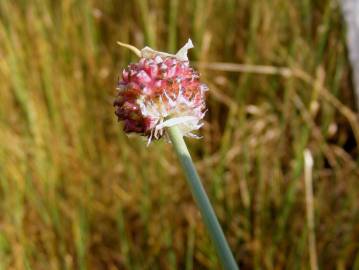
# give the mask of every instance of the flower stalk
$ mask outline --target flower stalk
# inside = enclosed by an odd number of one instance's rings
[[[167,128],[168,135],[172,143],[177,156],[184,170],[187,180],[189,186],[193,196],[197,204],[203,219],[222,265],[225,270],[237,270],[239,269],[234,258],[215,213],[206,193],[194,165],[181,132],[176,125]]]
[[[115,113],[120,121],[124,121],[124,132],[129,133],[136,133],[146,137],[149,145],[153,141],[164,137],[172,141],[174,148],[183,168],[189,185],[214,245],[224,270],[239,270],[213,209],[194,166],[183,137],[201,138],[193,133],[203,125],[202,121],[206,112],[205,99],[205,93],[208,89],[207,85],[201,83],[198,72],[191,67],[187,56],[188,50],[194,47],[190,39],[175,55],[164,52],[160,52],[147,47],[140,50],[131,45],[119,42],[118,44],[134,52],[141,59],[136,63],[130,64],[122,73],[118,83],[118,93],[114,105],[116,109]]]

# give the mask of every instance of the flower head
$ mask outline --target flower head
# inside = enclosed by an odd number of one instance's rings
[[[141,58],[138,62],[130,65],[123,70],[121,78],[118,83],[118,94],[114,104],[116,108],[116,114],[119,121],[124,121],[124,131],[128,133],[137,133],[148,137],[148,142],[154,139],[158,139],[166,134],[165,128],[170,126],[177,125],[183,136],[198,137],[193,132],[202,126],[201,120],[203,119],[205,112],[205,93],[208,89],[206,85],[200,82],[198,72],[191,68],[187,56],[187,50],[194,47],[190,39],[181,50],[175,55],[156,51],[148,47],[144,48],[140,51],[134,47],[126,44],[120,44],[133,50]]]

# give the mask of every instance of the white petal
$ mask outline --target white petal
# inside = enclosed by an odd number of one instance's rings
[[[194,48],[194,46],[191,40],[192,39],[188,39],[187,43],[176,53],[176,58],[182,61],[188,61],[188,57],[187,54],[189,49]]]
[[[176,57],[175,55],[167,53],[154,50],[151,48],[146,46],[142,49],[141,50],[141,56],[145,58],[153,58],[154,56],[159,55],[165,57]]]
[[[171,54],[154,50],[151,48],[147,46],[140,50],[139,50],[135,47],[131,45],[119,42],[117,42],[119,45],[127,48],[134,52],[137,56],[147,58],[152,58],[157,55],[159,55],[165,57],[174,57],[181,61],[188,61],[188,57],[187,54],[189,49],[194,48],[194,46],[190,38],[187,42],[175,55]]]
[[[176,58],[181,61],[188,61],[188,57],[187,54],[189,49],[194,48],[194,46],[191,40],[192,39],[188,39],[187,43],[174,55],[175,54],[171,54],[154,50],[152,48],[148,47],[147,46],[142,49],[141,50],[141,56],[145,58],[152,58],[157,55],[159,55],[165,57],[172,57]]]
[[[192,138],[196,139],[200,139],[204,137],[197,135],[190,132],[186,134],[186,136]]]
[[[172,118],[163,122],[155,127],[157,128],[155,129],[161,129],[165,127],[170,127],[176,125],[185,123],[190,121],[194,121],[198,120],[198,118],[193,116],[181,116],[183,117],[178,117]]]

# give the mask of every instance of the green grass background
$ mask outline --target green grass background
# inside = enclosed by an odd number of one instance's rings
[[[118,39],[141,48],[147,45],[159,50],[175,52],[191,37],[195,45],[190,55],[210,89],[207,99],[208,110],[201,140],[188,140],[197,167],[241,269],[309,269],[308,231],[305,208],[303,150],[309,148],[314,157],[313,180],[316,243],[319,269],[359,269],[359,158],[357,144],[359,137],[359,124],[354,108],[350,72],[345,43],[345,32],[337,0],[313,0],[181,0],[103,0],[0,0],[0,269],[62,270],[67,269],[219,269],[219,263],[170,145],[161,140],[146,147],[142,138],[125,136],[114,115],[113,103],[117,77],[123,67],[137,58],[129,52],[115,44]],[[265,74],[261,71],[252,72],[247,65],[265,65],[289,68],[289,73]],[[241,70],[225,71],[212,62],[245,63]]]

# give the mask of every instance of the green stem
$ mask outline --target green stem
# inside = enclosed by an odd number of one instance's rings
[[[174,148],[183,168],[192,193],[198,206],[205,224],[206,225],[210,236],[213,242],[218,255],[224,269],[227,270],[239,270],[234,258],[217,218],[195,168],[189,152],[179,129],[175,126],[167,128],[170,139],[173,144]]]

